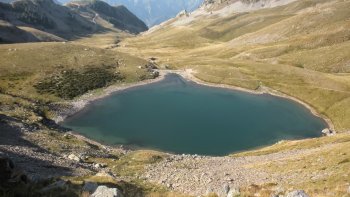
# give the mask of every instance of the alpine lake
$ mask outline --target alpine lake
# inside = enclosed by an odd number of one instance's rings
[[[327,127],[326,121],[314,115],[304,106],[292,100],[265,94],[259,95],[235,90],[205,86],[184,79],[176,74],[169,74],[161,81],[116,92],[109,96],[92,102],[85,108],[62,122],[62,126],[69,128],[85,136],[100,142],[111,145],[122,145],[140,149],[149,149],[181,154],[192,154],[220,156],[243,150],[247,150],[275,143],[281,140],[298,139],[317,137],[321,135],[321,130]]]

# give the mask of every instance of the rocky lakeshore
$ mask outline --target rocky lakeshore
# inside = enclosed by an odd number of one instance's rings
[[[0,127],[2,131],[0,151],[2,158],[9,157],[32,182],[37,182],[50,180],[51,184],[65,183],[63,188],[71,187],[71,180],[61,180],[61,177],[102,177],[117,183],[128,181],[140,181],[144,184],[152,184],[165,189],[165,190],[192,196],[205,196],[213,194],[228,197],[264,192],[276,196],[290,196],[303,187],[297,187],[307,180],[319,181],[329,179],[334,175],[334,171],[324,170],[330,164],[323,161],[324,157],[318,157],[317,161],[305,161],[306,166],[320,166],[312,171],[301,171],[297,169],[290,169],[286,171],[273,171],[275,165],[286,166],[293,161],[299,161],[319,155],[337,148],[337,136],[330,137],[334,142],[325,145],[274,151],[259,155],[233,155],[222,157],[214,157],[194,155],[180,155],[149,152],[145,150],[133,151],[104,145],[62,128],[50,129],[44,126],[26,124],[17,119],[1,115]],[[89,93],[72,102],[68,102],[66,111],[60,111],[57,121],[80,110],[93,100],[100,99],[113,93],[127,88],[144,85],[162,80],[166,74],[171,73],[179,74],[186,79],[200,84],[226,88],[235,88],[230,86],[215,85],[200,81],[194,77],[191,70],[179,71],[171,71],[165,70],[160,72],[160,77],[134,84],[108,87],[98,94]],[[125,167],[118,163],[132,163],[139,160],[135,155],[149,155],[146,160],[141,159],[141,169],[131,174],[119,171]],[[139,192],[131,191],[118,185],[114,187],[126,196],[144,196]],[[84,192],[83,188],[89,181],[79,182],[80,186],[79,192]],[[286,146],[293,142],[281,142],[273,146]],[[51,185],[45,185],[41,189],[50,190]],[[343,184],[340,191],[345,191],[348,186]],[[251,93],[267,93],[264,91],[255,91]],[[319,139],[310,139],[311,144]],[[94,191],[98,189],[94,184]],[[330,195],[334,191],[328,191]]]

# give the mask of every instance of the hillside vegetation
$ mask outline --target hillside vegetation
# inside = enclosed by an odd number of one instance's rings
[[[159,63],[177,69],[191,68],[196,72],[195,76],[204,81],[215,83],[222,83],[254,90],[263,85],[299,99],[312,106],[322,115],[331,119],[337,132],[350,130],[350,33],[349,29],[350,11],[350,2],[341,0],[328,1],[322,0],[300,0],[281,6],[271,4],[270,8],[262,9],[257,9],[258,4],[250,2],[244,6],[236,7],[238,1],[223,1],[223,3],[208,4],[187,16],[177,17],[158,27],[153,28],[148,32],[136,38],[129,39],[121,44],[126,47],[119,49],[122,51],[140,54],[144,57],[154,57],[159,58]],[[237,12],[236,10],[242,7],[247,8],[246,12]],[[254,8],[250,12],[248,8]]]
[[[70,100],[92,90],[114,84],[135,82],[152,77],[146,69],[139,69],[138,67],[147,64],[145,60],[122,53],[94,47],[85,46],[77,43],[65,42],[56,42],[54,43],[33,43],[0,45],[0,107],[1,113],[32,122],[40,121],[40,116],[46,117],[49,111],[48,107],[50,103]]]

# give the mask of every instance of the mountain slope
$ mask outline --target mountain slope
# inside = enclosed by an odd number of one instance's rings
[[[147,30],[146,25],[124,7],[113,7],[103,2],[97,1],[93,1],[83,5],[77,9],[73,6],[62,6],[55,3],[51,0],[18,0],[20,1],[15,1],[10,4],[0,3],[0,20],[4,20],[4,23],[0,24],[0,28],[9,30],[8,24],[20,29],[22,28],[21,35],[18,30],[13,33],[18,33],[17,38],[2,31],[2,38],[3,42],[17,42],[40,41],[61,41],[65,39],[70,40],[90,35],[94,33],[109,31],[127,31],[133,33],[138,33]]]
[[[233,1],[207,2],[204,6],[187,16],[186,15],[170,20],[158,27],[153,28],[148,32],[139,37],[127,40],[122,45],[127,47],[119,50],[141,53],[145,57],[158,57],[160,64],[169,65],[177,69],[189,68],[195,71],[195,76],[207,82],[228,84],[254,90],[268,87],[299,99],[312,106],[321,116],[328,117],[338,131],[346,131],[350,129],[350,56],[350,22],[349,1],[336,0],[332,1],[319,0],[277,1],[273,0],[255,1]],[[263,1],[266,6],[261,6]]]
[[[203,0],[103,0],[111,5],[117,6],[118,5],[123,5],[126,7],[138,17],[146,23],[148,27],[153,27],[151,26],[157,25],[171,18],[176,16],[179,12],[183,10],[192,11],[198,8],[202,4]],[[69,3],[71,0],[59,0],[59,2],[64,3]]]
[[[115,28],[122,30],[129,31],[133,33],[137,33],[148,30],[147,26],[124,6],[118,6],[114,7],[102,1],[93,0],[91,1],[76,1],[66,4],[66,6],[72,9],[77,12],[82,13],[87,13],[92,14],[94,23],[98,16],[99,17],[108,22],[114,25]]]
[[[16,1],[11,4],[2,4],[0,11],[4,14],[3,18],[12,24],[16,26],[26,26],[41,30],[61,37],[67,39],[71,39],[78,36],[83,36],[88,34],[92,32],[95,28],[95,24],[76,13],[72,12],[71,10],[66,7],[55,4],[52,0],[21,0],[20,1]]]

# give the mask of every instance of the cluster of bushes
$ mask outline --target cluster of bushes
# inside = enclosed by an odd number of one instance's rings
[[[98,88],[104,87],[114,82],[123,80],[124,78],[121,74],[113,72],[105,68],[89,68],[82,71],[78,71],[74,70],[63,71],[53,76],[49,77],[38,83],[34,86],[39,93],[46,93],[53,94],[61,98],[68,99],[72,99],[77,96],[81,95],[91,90]]]

